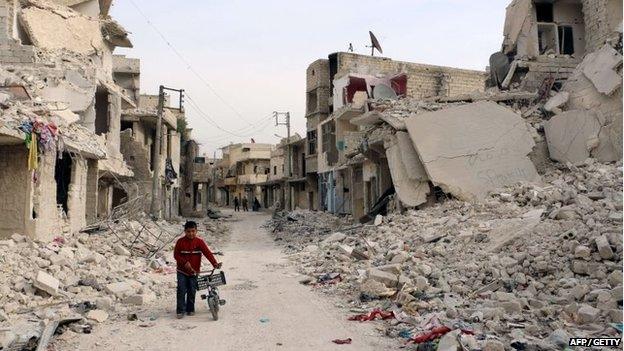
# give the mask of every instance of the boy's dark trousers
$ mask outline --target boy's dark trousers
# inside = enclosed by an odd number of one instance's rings
[[[195,311],[194,305],[195,301],[195,297],[197,286],[197,276],[192,276],[177,272],[177,302],[176,313],[179,314],[187,313]]]

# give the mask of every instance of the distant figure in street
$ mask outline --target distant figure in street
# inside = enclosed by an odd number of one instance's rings
[[[247,212],[248,210],[249,212],[248,205],[248,201],[246,197],[242,200],[243,211]]]
[[[184,225],[184,236],[177,240],[174,249],[174,257],[176,261],[177,269],[177,300],[176,313],[178,319],[183,318],[185,313],[189,315],[194,315],[195,311],[194,307],[197,284],[197,276],[201,269],[201,262],[202,254],[209,260],[213,267],[221,269],[222,263],[217,262],[213,254],[206,244],[202,239],[197,237],[197,224],[193,221],[187,221]]]
[[[240,211],[240,203],[238,197],[236,197],[234,198],[234,202],[235,212]]]
[[[253,207],[253,211],[259,211],[259,210],[261,207],[261,205],[258,199],[257,198],[257,197],[254,198]]]

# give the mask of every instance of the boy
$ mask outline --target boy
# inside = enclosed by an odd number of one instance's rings
[[[178,319],[183,318],[185,312],[190,316],[194,315],[194,308],[195,296],[197,285],[197,275],[200,271],[202,254],[209,260],[213,267],[217,268],[221,268],[222,264],[218,262],[206,244],[201,238],[197,237],[197,224],[193,221],[187,221],[184,225],[184,236],[177,240],[174,250],[174,256],[177,266],[177,302],[176,313]]]

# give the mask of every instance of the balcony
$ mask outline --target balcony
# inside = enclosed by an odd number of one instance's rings
[[[316,173],[318,170],[318,158],[316,154],[312,155],[306,155],[306,160],[305,158],[306,166],[306,173]]]

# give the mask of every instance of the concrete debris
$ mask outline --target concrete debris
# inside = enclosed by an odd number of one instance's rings
[[[22,9],[19,15],[20,22],[34,45],[43,49],[50,50],[55,50],[66,49],[81,54],[89,55],[101,50],[104,44],[100,30],[100,24],[98,20],[83,15],[66,7],[62,8],[63,14],[50,8],[44,8],[36,6],[32,6],[27,8]],[[32,5],[44,3],[29,1]],[[67,40],[67,38],[72,38],[72,40]]]
[[[622,207],[622,163],[603,164],[590,159],[577,166],[553,164],[542,177],[543,183],[517,183],[495,191],[478,203],[450,199],[415,210],[389,213],[380,225],[366,225],[353,229],[345,218],[333,220],[324,212],[295,211],[296,222],[276,218],[268,223],[303,275],[312,277],[338,271],[343,279],[339,283],[315,288],[344,298],[350,307],[367,311],[377,308],[394,310],[395,315],[406,314],[406,320],[384,323],[385,334],[396,337],[407,328],[415,336],[428,331],[427,323],[449,326],[458,325],[475,332],[472,349],[504,350],[509,345],[539,345],[538,349],[557,347],[568,340],[564,335],[589,336],[593,328],[603,330],[613,319],[621,322],[620,308],[622,277],[622,222],[611,220],[609,215],[619,213]],[[368,253],[369,261],[345,256],[342,248],[329,245],[323,250],[313,249],[333,233],[344,233],[339,244]],[[438,345],[456,345],[449,336]],[[318,227],[317,222],[333,223],[328,227]],[[561,319],[567,323],[551,323]]]
[[[589,157],[591,153],[600,144],[599,135],[602,127],[597,116],[594,112],[587,110],[572,110],[556,115],[544,124],[544,129],[548,146],[550,157],[554,160],[564,163],[569,163],[576,165],[583,163]]]
[[[599,92],[610,96],[617,88],[621,86],[622,77],[616,69],[622,64],[622,55],[609,45],[604,45],[600,50],[590,53],[585,57],[584,62],[583,73],[594,85]]]
[[[397,137],[393,136],[391,140],[385,145],[388,164],[396,192],[401,202],[407,206],[414,207],[422,204],[426,202],[427,194],[429,194],[429,185],[426,181],[419,181],[413,178],[415,173],[411,172],[413,169],[422,170],[422,165],[411,145],[407,145],[412,149],[401,149]]]
[[[480,102],[446,109],[434,112],[422,113],[406,120],[408,131],[424,167],[433,184],[441,187],[444,191],[464,200],[481,200],[492,190],[522,181],[531,182],[538,182],[540,178],[533,164],[527,156],[535,144],[523,119],[512,111],[493,102]]]
[[[556,94],[547,101],[544,105],[544,109],[547,111],[551,112],[555,112],[557,113],[561,111],[560,108],[561,107],[565,104],[566,104],[569,99],[570,95],[569,92],[563,91]]]
[[[47,273],[43,271],[38,271],[34,282],[33,283],[34,287],[43,291],[55,297],[58,293],[60,283],[58,279]]]
[[[89,311],[85,316],[87,319],[93,320],[99,323],[101,323],[107,320],[109,316],[109,315],[106,311],[100,310],[93,310]]]
[[[120,244],[120,238],[124,242],[131,242],[136,236],[135,232],[121,229],[126,225],[117,224],[117,235],[113,235],[110,229],[91,234],[81,233],[57,237],[51,241],[35,241],[25,236],[15,235],[5,241],[13,242],[12,246],[0,246],[0,255],[2,262],[0,269],[0,280],[7,283],[0,286],[1,326],[10,325],[9,330],[20,338],[26,337],[16,326],[24,320],[40,321],[54,317],[62,319],[80,314],[86,319],[100,323],[109,320],[125,319],[128,313],[136,310],[137,306],[148,306],[170,294],[175,285],[175,279],[171,280],[171,274],[175,273],[172,251],[173,240],[154,258],[136,255],[140,252],[149,252],[148,248],[155,242],[146,237],[134,248],[132,257]],[[218,220],[198,221],[203,238],[213,247],[227,237],[228,229],[225,222]],[[140,228],[146,224],[145,230],[155,233],[158,227],[168,229],[174,239],[179,235],[181,223],[153,222],[145,218],[145,223],[131,221],[126,224],[130,227]],[[154,269],[149,265],[154,261],[160,262]],[[85,328],[75,327],[80,333]],[[41,331],[33,333],[37,338]]]

